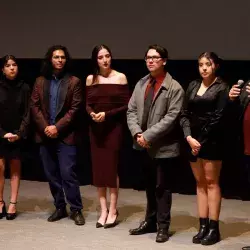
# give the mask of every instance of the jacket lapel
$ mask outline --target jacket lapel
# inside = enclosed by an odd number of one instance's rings
[[[157,91],[154,98],[151,106],[154,105],[154,104],[160,93],[162,89],[163,88],[168,89],[171,83],[172,79],[171,75],[168,73],[167,72],[166,76],[163,81],[160,87]]]
[[[45,108],[47,112],[48,115],[49,113],[49,104],[50,88],[50,81],[48,79],[44,79],[43,88],[43,95]]]
[[[61,81],[59,89],[58,98],[56,114],[56,117],[62,109],[63,106],[65,101],[68,90],[70,80],[70,76],[68,75],[66,75]]]

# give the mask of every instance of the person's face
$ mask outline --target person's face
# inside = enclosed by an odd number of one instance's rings
[[[164,70],[164,66],[166,63],[166,59],[161,58],[160,54],[154,49],[150,49],[147,53],[146,57],[145,58],[146,63],[148,70],[152,73],[160,71],[158,72],[160,72]]]
[[[66,58],[65,54],[63,50],[55,50],[52,55],[52,60],[51,58],[52,65],[55,70],[59,70],[59,71],[63,69],[66,63]]]
[[[111,56],[110,54],[107,50],[103,48],[104,49],[101,49],[98,53],[97,58],[97,62],[100,69],[109,69],[111,65]]]
[[[218,66],[219,65],[215,65],[213,61],[210,59],[205,58],[207,57],[202,57],[199,61],[199,72],[202,78],[205,79],[213,77],[215,77],[215,73]]]
[[[9,59],[5,65],[4,66],[2,70],[4,75],[5,75],[7,79],[14,80],[16,77],[18,73],[18,67],[16,62],[10,59]]]

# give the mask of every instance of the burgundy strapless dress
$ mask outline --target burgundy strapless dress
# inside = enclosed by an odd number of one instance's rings
[[[113,188],[117,187],[118,166],[120,153],[124,131],[124,126],[126,126],[126,116],[127,106],[129,99],[129,90],[128,85],[110,84],[95,84],[87,87],[87,98],[86,102],[87,106],[86,108],[88,113],[94,112],[96,113],[101,112],[105,112],[105,121],[100,123],[94,122],[91,118],[89,131],[90,135],[91,153],[93,178],[93,184],[98,187],[109,187]]]

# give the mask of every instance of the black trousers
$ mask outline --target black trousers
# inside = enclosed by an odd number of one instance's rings
[[[172,194],[171,189],[171,185],[173,177],[169,174],[171,170],[176,164],[177,158],[150,158],[146,151],[138,151],[138,162],[142,168],[145,180],[145,184],[147,201],[147,206],[145,220],[150,223],[157,223],[159,228],[163,228],[168,229],[170,225],[171,217]]]

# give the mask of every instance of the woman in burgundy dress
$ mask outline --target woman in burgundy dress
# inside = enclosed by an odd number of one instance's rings
[[[111,64],[112,57],[110,49],[104,45],[99,45],[94,48],[92,52],[92,60],[94,68],[94,74],[88,76],[86,81],[87,89],[87,99],[86,108],[88,113],[91,118],[90,127],[90,138],[92,159],[93,183],[97,188],[101,209],[101,215],[96,225],[97,228],[102,227],[107,228],[115,226],[118,213],[116,206],[117,205],[119,182],[118,172],[119,154],[121,148],[124,131],[124,127],[126,123],[126,112],[129,99],[129,89],[127,84],[127,80],[125,75],[112,69]],[[107,197],[106,199],[107,187],[110,191],[110,208],[107,207]]]

